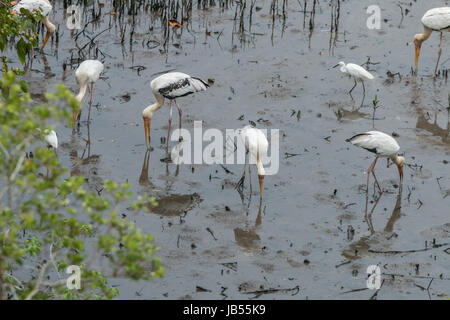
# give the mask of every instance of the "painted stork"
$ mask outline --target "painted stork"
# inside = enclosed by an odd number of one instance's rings
[[[237,185],[237,188],[241,188],[245,180],[245,171],[247,163],[247,154],[250,153],[256,160],[256,165],[258,174],[260,189],[260,199],[262,199],[264,176],[265,178],[265,170],[262,163],[262,158],[267,155],[268,147],[268,141],[264,133],[260,130],[249,125],[239,130],[239,136],[241,140],[244,144],[246,149],[246,154],[243,174]],[[250,164],[249,167],[249,172],[251,175],[250,168]]]
[[[93,85],[99,78],[104,69],[103,65],[100,61],[96,60],[85,60],[80,64],[75,73],[76,79],[80,86],[80,90],[76,97],[77,100],[81,102],[86,93],[86,89],[89,88],[90,96],[90,105],[88,117],[88,122],[89,120],[93,97]],[[77,117],[79,122],[81,113],[82,105],[81,105],[79,114],[73,112],[73,123],[74,127]]]
[[[403,179],[403,169],[405,162],[405,158],[401,156],[398,156],[399,146],[395,139],[389,135],[379,131],[369,131],[364,133],[358,134],[346,140],[354,145],[358,146],[376,154],[375,159],[367,170],[367,185],[366,194],[368,193],[370,172],[374,177],[380,193],[382,193],[382,190],[378,182],[374,172],[374,168],[379,157],[386,157],[391,159],[397,166],[400,178],[400,186]]]
[[[44,17],[44,23],[46,27],[47,31],[44,41],[42,45],[41,50],[45,47],[51,35],[55,32],[56,28],[54,24],[50,22],[48,16],[52,10],[52,6],[48,0],[22,0],[12,8],[12,13],[20,13],[20,9],[24,8],[32,12],[35,10],[39,11]]]
[[[172,101],[174,102],[178,110],[180,120],[179,127],[181,129],[182,112],[175,99],[197,92],[206,90],[209,86],[207,83],[199,78],[193,77],[183,73],[177,72],[170,72],[157,77],[151,81],[150,86],[156,101],[143,110],[142,114],[144,122],[145,134],[145,139],[147,147],[148,148],[150,141],[151,120],[155,112],[163,106],[165,98],[169,99],[169,108],[170,106],[168,125],[168,133],[166,143],[166,148],[168,145],[169,137],[172,119]]]
[[[450,31],[450,7],[441,7],[439,8],[434,8],[427,11],[424,15],[421,20],[424,30],[424,34],[417,34],[414,36],[415,52],[415,70],[417,73],[419,59],[422,43],[428,39],[434,30],[435,31],[440,32],[440,45],[438,53],[438,57],[434,73],[435,78],[442,50],[443,34],[444,31]]]

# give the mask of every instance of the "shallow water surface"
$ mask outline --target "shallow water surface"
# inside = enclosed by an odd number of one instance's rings
[[[448,85],[446,77],[432,78],[440,37],[435,33],[424,43],[417,78],[411,75],[414,57],[413,35],[422,31],[420,18],[427,9],[442,6],[445,1],[432,0],[407,3],[380,0],[382,20],[380,30],[368,30],[366,8],[374,1],[273,1],[265,0],[244,6],[234,1],[204,1],[189,12],[177,13],[137,9],[137,14],[121,13],[108,2],[101,8],[100,17],[82,30],[68,30],[65,26],[62,1],[57,1],[51,17],[59,26],[58,33],[45,49],[45,56],[37,54],[27,78],[36,99],[61,81],[75,92],[79,89],[73,76],[80,58],[98,58],[105,63],[104,78],[95,84],[90,127],[86,124],[87,108],[85,104],[79,133],[73,136],[70,128],[57,125],[61,146],[57,153],[71,173],[84,175],[93,191],[106,179],[130,182],[135,193],[154,195],[161,205],[135,217],[136,224],[155,237],[166,271],[165,276],[150,283],[110,279],[120,289],[120,298],[155,299],[240,299],[255,298],[278,299],[439,299],[450,294],[449,255],[450,155]],[[183,112],[183,127],[193,132],[193,121],[203,120],[203,128],[239,128],[253,121],[261,128],[280,128],[280,169],[277,175],[265,177],[263,200],[260,204],[255,167],[252,171],[253,195],[249,196],[248,178],[242,196],[234,187],[242,172],[243,165],[225,165],[228,172],[218,165],[177,165],[165,162],[165,146],[161,139],[167,135],[168,103],[153,118],[151,132],[153,151],[146,153],[141,110],[154,102],[148,83],[157,75],[168,70],[177,70],[215,82],[207,91],[179,99]],[[407,162],[403,189],[399,193],[397,169],[380,159],[376,168],[378,179],[386,192],[379,198],[372,183],[367,204],[365,194],[366,171],[374,156],[345,142],[350,136],[374,128],[396,136]],[[332,67],[341,60],[365,65],[377,77],[366,85],[366,96],[361,108],[362,90],[360,85],[348,96],[353,81]],[[369,265],[380,265],[384,281],[379,291],[366,289],[366,270]],[[98,1],[89,1],[83,9],[82,27],[99,13]],[[450,68],[450,52],[446,41],[439,70]],[[186,17],[182,29],[165,28],[168,19],[180,19]],[[376,94],[380,102],[374,114],[372,102]],[[178,114],[174,112],[174,128],[178,126]],[[84,140],[89,133],[91,141],[89,149]]]

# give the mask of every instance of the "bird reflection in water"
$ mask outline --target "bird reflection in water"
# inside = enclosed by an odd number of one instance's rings
[[[389,247],[392,243],[391,239],[395,239],[394,226],[401,216],[401,210],[402,190],[400,187],[392,213],[390,217],[382,231],[376,231],[373,225],[372,216],[383,195],[383,194],[379,196],[370,210],[368,210],[369,205],[368,197],[366,197],[365,222],[367,223],[370,233],[368,236],[363,236],[358,240],[350,244],[348,248],[343,251],[342,255],[348,259],[353,260],[358,259],[368,254],[371,247],[373,245],[385,247]]]
[[[448,96],[448,107],[438,101],[441,91],[440,88],[436,87],[436,96],[432,100],[443,109],[446,109],[446,117],[445,121],[446,123],[445,128],[438,125],[438,111],[434,111],[434,118],[430,123],[430,116],[428,111],[423,108],[422,98],[425,94],[417,83],[416,77],[411,77],[411,105],[415,106],[417,115],[416,129],[423,130],[429,133],[434,137],[440,137],[443,145],[450,145],[450,93]],[[417,138],[426,139],[428,143],[430,143],[429,134],[421,135],[417,134]],[[442,145],[435,140],[430,141],[434,145]]]
[[[166,189],[162,190],[156,187],[151,181],[149,177],[149,173],[150,155],[151,151],[147,149],[139,178],[139,185],[145,188],[145,192],[153,196],[158,204],[155,208],[149,203],[147,207],[150,212],[163,216],[170,217],[185,215],[203,201],[197,193],[187,194],[168,194],[171,188],[171,184],[169,184],[170,179],[165,179],[166,183]],[[178,175],[179,171],[179,165],[178,165],[174,175]],[[166,172],[169,173],[168,168],[169,163],[166,163]]]
[[[100,155],[92,154],[91,156],[91,145],[89,123],[87,125],[87,131],[88,135],[87,139],[83,138],[79,133],[78,138],[84,140],[85,143],[84,148],[79,148],[79,145],[75,142],[77,142],[77,138],[74,131],[72,133],[71,144],[72,148],[70,151],[70,157],[72,164],[71,172],[71,176],[75,176],[79,175],[84,176],[89,184],[94,184],[94,189],[102,188],[103,183],[101,178],[97,175],[98,169],[98,164],[100,160]],[[81,152],[81,155],[78,154]]]
[[[247,222],[245,228],[238,228],[240,227],[234,228],[235,241],[238,245],[245,250],[253,252],[259,251],[261,247],[260,242],[260,237],[258,234],[262,221],[261,209],[262,205],[262,201],[260,198],[257,215],[254,225],[249,227]]]

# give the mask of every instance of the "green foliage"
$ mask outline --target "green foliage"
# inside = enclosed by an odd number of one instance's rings
[[[33,105],[26,82],[17,80],[15,73],[9,70],[0,81],[0,295],[0,299],[14,298],[19,299],[111,299],[118,295],[118,290],[108,285],[107,277],[123,277],[135,280],[149,280],[163,275],[164,269],[155,254],[158,248],[153,244],[153,237],[144,233],[131,222],[124,219],[120,213],[123,207],[132,212],[143,209],[150,203],[155,204],[154,199],[139,198],[132,202],[128,183],[122,184],[105,180],[102,195],[87,189],[84,176],[67,176],[65,169],[59,162],[54,151],[43,147],[38,129],[42,132],[50,128],[48,122],[66,120],[70,125],[72,112],[78,110],[80,104],[63,85],[57,86],[56,91],[46,95],[48,103]],[[69,290],[66,286],[66,267],[77,264],[81,269],[81,290]],[[34,158],[26,158],[26,152],[32,150]]]
[[[11,9],[12,7],[11,2],[2,0],[0,0],[0,52],[4,52],[6,49],[8,41],[15,41],[16,45],[15,46],[19,61],[24,65],[27,53],[34,47],[38,45],[38,35],[36,32],[36,28],[37,22],[42,21],[43,17],[39,11],[31,12],[23,8],[17,13],[13,13]],[[4,72],[8,70],[8,58],[2,55],[1,59],[3,63]],[[17,68],[15,71],[20,72]]]

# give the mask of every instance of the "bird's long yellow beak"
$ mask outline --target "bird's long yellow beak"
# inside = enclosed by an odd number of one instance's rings
[[[49,39],[51,35],[52,34],[48,31],[47,31],[43,44],[41,48],[41,52],[43,50]]]
[[[421,45],[416,45],[415,48],[415,71],[419,70],[418,69],[418,66],[419,58],[421,50]]]
[[[73,127],[75,127],[76,122],[78,114],[77,113],[73,113]]]
[[[403,166],[398,166],[398,168],[400,179],[400,183],[402,183],[403,179]]]
[[[263,188],[264,176],[265,175],[258,175],[259,179],[260,191],[260,199],[262,199]]]
[[[151,118],[145,118],[145,117],[143,118],[144,122],[145,134],[145,138],[147,149],[148,147],[150,142],[150,138],[151,122]]]

